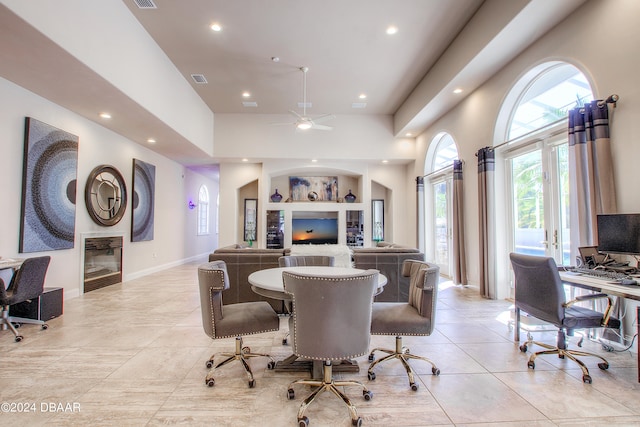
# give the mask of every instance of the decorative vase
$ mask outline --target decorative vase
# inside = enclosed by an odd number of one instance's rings
[[[270,196],[270,200],[273,202],[279,202],[281,201],[283,196],[279,193],[278,194],[278,189],[275,189],[275,193]]]
[[[344,198],[347,203],[351,203],[355,202],[356,198],[356,196],[352,194],[351,190],[349,190],[349,192]]]

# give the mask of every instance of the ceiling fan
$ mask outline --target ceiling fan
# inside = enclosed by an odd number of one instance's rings
[[[302,131],[310,129],[321,130],[332,130],[332,127],[320,124],[322,122],[335,118],[334,114],[327,114],[314,118],[307,116],[306,111],[307,102],[306,97],[306,76],[308,71],[308,67],[301,67],[300,70],[303,74],[303,111],[302,115],[293,110],[289,110],[289,113],[295,117],[295,122],[283,123],[274,123],[280,125],[294,125],[296,129]]]

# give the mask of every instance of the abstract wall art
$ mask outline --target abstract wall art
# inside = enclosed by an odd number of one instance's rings
[[[303,177],[297,176],[289,176],[290,190],[290,195],[293,201],[337,201],[338,197],[338,180],[336,176]]]
[[[133,163],[132,221],[131,242],[148,241],[154,239],[154,211],[155,189],[155,166],[140,160],[134,158]]]
[[[78,148],[79,137],[27,116],[25,123],[21,217],[19,252],[24,253],[73,248],[75,237],[75,216]]]

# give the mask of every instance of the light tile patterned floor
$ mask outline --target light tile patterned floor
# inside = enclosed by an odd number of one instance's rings
[[[0,331],[0,426],[148,426],[171,425],[234,426],[297,426],[296,414],[305,390],[298,390],[294,402],[286,399],[287,384],[302,374],[274,372],[266,369],[267,360],[255,359],[251,361],[258,385],[250,390],[239,365],[226,366],[217,373],[213,389],[204,384],[206,358],[217,351],[234,349],[233,339],[212,341],[202,332],[195,262],[104,289],[65,302],[64,316],[50,321],[48,331],[31,324],[21,327],[25,340],[16,344],[10,331]],[[520,353],[508,327],[509,302],[483,300],[475,287],[455,287],[444,281],[440,290],[436,331],[429,337],[404,338],[411,350],[434,359],[442,373],[433,377],[429,364],[413,363],[419,375],[419,391],[410,391],[404,370],[397,364],[382,364],[377,369],[377,379],[369,383],[366,378],[367,356],[360,358],[361,373],[349,375],[368,384],[375,398],[365,402],[359,390],[347,388],[367,426],[635,426],[640,425],[640,385],[637,381],[636,355],[628,352],[605,353],[612,367],[605,372],[597,368],[597,360],[584,359],[590,369],[594,384],[583,384],[578,367],[554,356],[537,359],[535,372],[527,369],[527,355]],[[347,410],[333,396],[325,395],[307,411],[312,426],[351,426]],[[283,317],[280,332],[248,337],[244,340],[254,351],[269,352],[277,358],[287,357],[291,348],[281,345],[287,323]],[[372,337],[372,346],[394,347],[393,337]],[[600,344],[585,341],[584,348],[590,351],[602,351]],[[536,336],[554,342],[554,333],[543,333]],[[8,408],[24,412],[6,412]]]

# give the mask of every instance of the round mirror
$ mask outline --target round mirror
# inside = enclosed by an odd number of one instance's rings
[[[96,223],[106,226],[111,226],[117,224],[122,218],[124,214],[127,201],[125,180],[118,170],[111,166],[106,165],[102,165],[93,169],[87,180],[85,190],[85,200],[88,212],[91,217]]]

